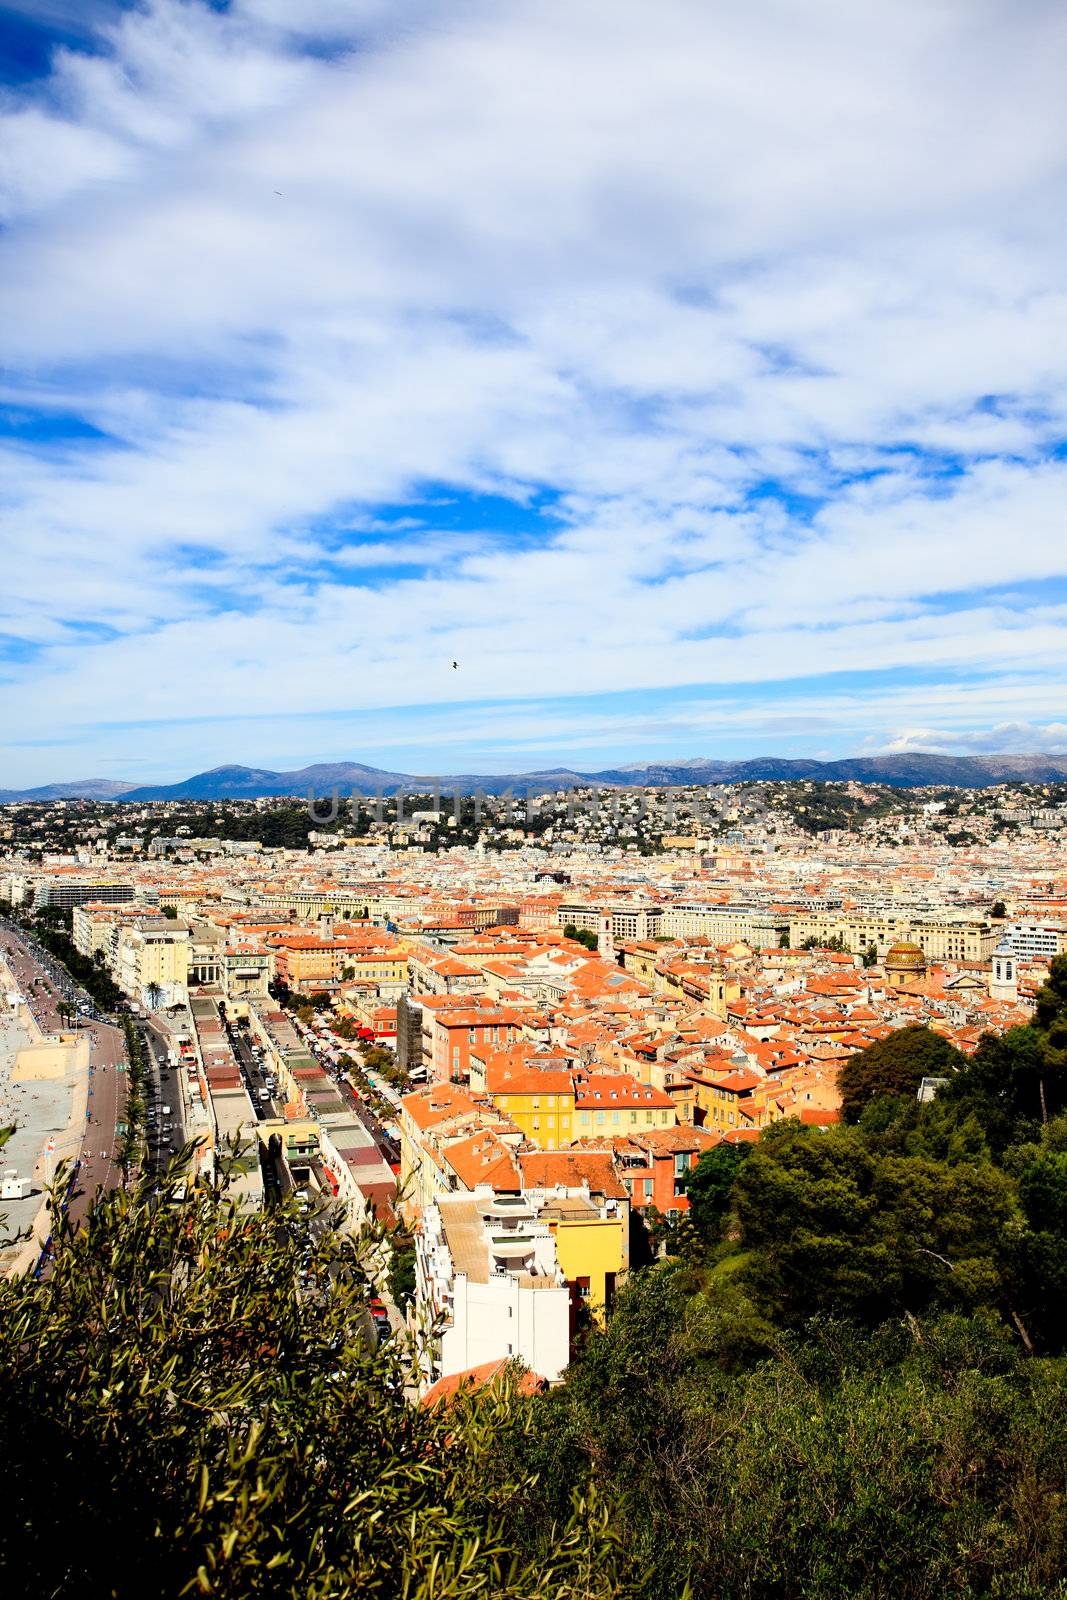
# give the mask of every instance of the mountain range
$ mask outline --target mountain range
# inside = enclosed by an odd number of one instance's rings
[[[967,756],[911,752],[827,760],[763,757],[736,762],[697,758],[670,763],[639,763],[589,773],[563,768],[521,773],[483,775],[466,773],[429,777],[391,771],[353,762],[321,763],[290,771],[222,765],[173,784],[145,787],[110,779],[87,779],[24,790],[0,790],[0,803],[80,799],[133,802],[262,798],[276,796],[306,797],[309,789],[323,798],[336,788],[344,799],[354,788],[364,793],[430,792],[436,783],[445,791],[500,793],[510,788],[540,792],[591,785],[630,787],[732,784],[755,780],[859,781],[901,788],[940,786],[980,788],[1013,782],[1043,783],[1067,780],[1067,754],[998,754]]]

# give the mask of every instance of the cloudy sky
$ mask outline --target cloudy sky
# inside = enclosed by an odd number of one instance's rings
[[[508,0],[158,0],[131,8],[88,0],[18,0],[0,8],[0,442],[2,787],[97,775],[163,781],[228,760],[281,767],[344,757],[427,771],[766,753],[833,755],[915,747],[963,751],[1067,748],[1065,6],[1052,0]]]

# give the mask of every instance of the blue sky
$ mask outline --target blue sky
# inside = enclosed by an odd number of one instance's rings
[[[0,592],[0,788],[94,775],[161,781],[226,761],[285,766],[346,757],[411,770],[492,770],[763,753],[837,755],[886,749],[1067,750],[1067,590],[1063,131],[1060,73],[1067,22],[1061,8],[1000,3],[904,1],[879,13],[838,0],[792,9],[776,0],[510,4],[429,0],[155,0],[142,6],[23,0],[0,8],[0,288],[6,313],[0,389],[0,505],[5,581]]]

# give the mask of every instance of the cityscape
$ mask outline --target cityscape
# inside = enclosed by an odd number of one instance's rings
[[[0,0],[0,292],[7,316],[0,398],[0,683],[0,1573],[10,1594],[103,1600],[1058,1600],[1067,1596],[1067,595],[1062,86],[1067,30],[1055,7],[665,2],[661,5],[315,0]]]

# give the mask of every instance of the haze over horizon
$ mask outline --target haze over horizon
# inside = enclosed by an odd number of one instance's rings
[[[908,0],[877,13],[830,0],[813,7],[590,0],[587,5],[394,2],[16,0],[0,7],[0,291],[6,311],[0,413],[4,577],[0,608],[0,787],[18,789],[83,775],[162,783],[227,762],[284,769],[347,758],[402,771],[501,771],[693,758],[839,757],[918,749],[964,754],[1067,750],[1067,432],[1061,7]]]

